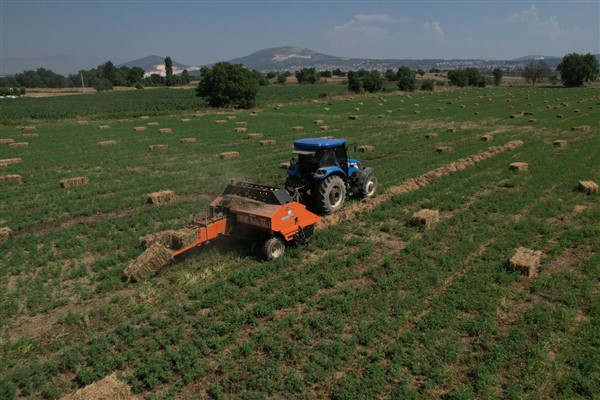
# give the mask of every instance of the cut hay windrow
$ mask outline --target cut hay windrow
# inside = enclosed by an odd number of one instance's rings
[[[167,230],[147,235],[140,238],[140,245],[145,248],[148,248],[157,243],[172,250],[178,250],[193,243],[196,237],[196,229],[186,228],[176,230]]]
[[[127,384],[116,379],[112,374],[103,379],[79,389],[75,392],[61,398],[61,400],[127,400],[132,399],[131,390]]]
[[[10,143],[7,145],[11,148],[22,148],[30,146],[28,142],[13,142],[15,143]]]
[[[147,204],[158,205],[170,203],[176,200],[176,195],[174,191],[170,190],[164,190],[156,192],[150,193],[147,198]]]
[[[98,142],[98,146],[101,147],[106,147],[113,146],[117,144],[117,141],[115,140],[106,140],[108,141],[104,141]]]
[[[228,159],[232,158],[239,157],[240,153],[236,151],[232,151],[228,152],[224,152],[219,154],[219,157],[222,159]]]
[[[141,126],[137,127],[134,127],[134,131],[139,132],[146,131],[147,129],[147,127]]]
[[[172,128],[160,128],[159,130],[158,128],[159,133],[172,133]]]
[[[263,137],[263,134],[259,133],[249,133],[247,136],[248,139],[258,139]]]
[[[12,236],[12,231],[10,228],[6,227],[0,227],[0,241],[4,241],[9,240]]]
[[[528,163],[520,162],[514,162],[509,165],[509,169],[513,171],[527,171],[528,169]]]
[[[14,143],[14,139],[10,138],[4,138],[0,139],[0,144]]]
[[[59,181],[59,183],[60,187],[64,188],[68,188],[76,186],[86,185],[89,183],[89,179],[86,177],[77,177],[73,178],[66,178]]]
[[[194,143],[198,140],[195,138],[182,138],[180,141],[180,143],[184,144],[189,143]]]
[[[8,163],[2,160],[0,160],[0,169],[6,168],[8,165]]]
[[[9,175],[4,175],[0,176],[0,183],[7,184],[20,184],[22,183],[22,179],[21,175],[13,174]]]
[[[277,144],[275,140],[261,140],[259,143],[264,146],[273,145]]]
[[[32,138],[37,137],[40,135],[37,133],[26,133],[22,134],[22,137],[25,138]]]
[[[374,146],[370,145],[362,145],[357,148],[357,151],[361,153],[366,153],[374,151]]]
[[[1,159],[0,162],[9,165],[17,164],[22,162],[22,159],[20,158],[12,158],[8,159]]]
[[[538,274],[542,253],[541,251],[537,251],[522,247],[517,249],[515,254],[511,257],[510,262],[510,266],[512,270],[519,271],[523,274],[527,275],[530,279],[531,278]]]
[[[413,214],[410,222],[414,225],[421,225],[430,226],[435,224],[439,222],[439,211],[437,210],[423,209]]]
[[[487,151],[463,158],[449,164],[441,166],[418,177],[406,180],[402,185],[391,187],[384,193],[378,196],[363,201],[359,203],[354,203],[349,205],[336,213],[322,218],[321,222],[315,227],[318,229],[323,229],[336,224],[342,221],[352,221],[361,213],[368,212],[385,202],[389,202],[394,196],[410,192],[426,186],[436,181],[457,171],[463,170],[491,157],[503,152],[514,149],[523,145],[523,141],[517,140],[508,143],[502,146],[491,146]]]
[[[578,184],[578,191],[585,193],[589,195],[598,192],[598,188],[599,188],[598,184],[592,181],[588,180],[584,181],[579,181]]]
[[[149,148],[150,151],[159,151],[168,149],[168,145],[166,144],[157,144],[153,145],[150,145]]]
[[[155,243],[147,249],[139,256],[129,264],[124,271],[124,276],[128,278],[131,281],[138,282],[142,282],[154,275],[171,260],[171,252],[166,247],[159,243]]]

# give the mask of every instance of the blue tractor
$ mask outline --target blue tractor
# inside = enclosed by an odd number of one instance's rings
[[[374,196],[377,186],[377,181],[372,168],[364,168],[360,161],[348,158],[346,145],[347,141],[343,139],[311,138],[295,140],[293,152],[299,159],[292,158],[287,173],[285,187],[295,201],[302,203],[323,215],[331,214],[342,208],[348,195],[354,195],[360,198],[368,198]]]

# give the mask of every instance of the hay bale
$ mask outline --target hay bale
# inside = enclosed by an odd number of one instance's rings
[[[128,400],[132,398],[131,392],[128,385],[116,379],[113,375],[110,375],[99,381],[79,389],[75,392],[64,397],[60,400]]]
[[[25,138],[30,138],[37,137],[40,135],[37,133],[26,133],[22,134],[22,137]]]
[[[101,130],[110,129],[110,125],[99,125],[98,128],[99,129]]]
[[[189,143],[194,143],[198,140],[195,138],[184,138],[180,140],[180,143],[184,144]]]
[[[172,250],[178,250],[191,244],[196,240],[196,230],[189,228],[183,228],[176,230],[168,230],[144,236],[140,238],[140,245],[145,248],[148,248],[157,243]]]
[[[440,146],[436,148],[436,151],[439,153],[450,153],[454,150],[453,149],[452,147],[444,146]]]
[[[455,132],[455,128],[451,127],[449,129],[448,127],[446,131],[449,132]]]
[[[262,140],[261,139],[260,144],[264,146],[271,145],[275,145],[276,143],[276,141],[274,140]]]
[[[436,133],[429,133],[425,135],[426,140],[427,139],[430,139],[438,137],[438,134]]]
[[[10,138],[2,138],[4,139],[0,139],[0,144],[11,143],[15,142],[14,141],[14,139]]]
[[[489,134],[485,134],[480,137],[481,142],[482,141],[492,141],[493,139],[493,135]]]
[[[359,146],[357,149],[358,152],[363,153],[371,152],[374,150],[374,146],[370,145],[362,145],[364,146]]]
[[[589,195],[598,192],[598,184],[592,181],[587,180],[589,181],[579,181],[578,184],[578,188],[577,186],[578,191],[585,193]]]
[[[13,142],[15,143],[10,143],[7,145],[11,148],[19,148],[28,147],[29,145],[29,143],[27,142]]]
[[[150,193],[147,198],[147,204],[158,205],[169,203],[175,201],[176,195],[174,191],[170,190],[163,190],[156,192]]]
[[[124,271],[124,275],[130,280],[136,282],[141,282],[151,277],[171,260],[171,252],[165,247],[159,243],[155,243],[129,264],[127,268]]]
[[[564,117],[564,115],[560,114],[556,116],[558,117],[556,118],[563,119]]]
[[[10,165],[17,164],[22,162],[22,159],[20,158],[12,158],[10,159],[4,159],[0,160],[0,163],[5,163],[3,164]]]
[[[34,126],[23,126],[22,125],[21,130],[34,130],[37,128]]]
[[[22,179],[21,175],[12,174],[10,175],[6,175],[0,176],[0,183],[7,184],[20,184],[22,183]]]
[[[143,126],[138,126],[140,127],[134,127],[134,131],[136,132],[140,132],[148,130],[147,129],[147,128]]]
[[[528,169],[528,163],[520,162],[514,162],[509,165],[509,169],[513,171],[527,171]]]
[[[478,111],[479,112],[474,112],[474,115],[479,115],[482,113]]]
[[[0,227],[0,241],[4,241],[10,239],[12,236],[12,231],[10,228],[6,227]]]
[[[182,118],[181,121],[182,122],[184,123],[191,122],[191,119],[187,118]]]
[[[411,222],[414,225],[421,225],[430,226],[439,222],[439,211],[437,210],[424,209],[412,215]]]
[[[541,251],[537,251],[522,247],[519,247],[514,255],[510,258],[510,266],[512,270],[519,271],[524,274],[531,278],[535,276],[538,272],[540,264],[542,253]]]
[[[214,122],[217,124],[226,124],[227,122],[227,120],[215,120]]]
[[[113,140],[106,140],[108,141],[104,141],[98,142],[98,146],[101,147],[105,147],[112,146],[117,144],[117,141]]]
[[[313,121],[315,124],[323,124],[325,121],[321,119],[317,119]]]
[[[326,111],[330,111],[330,108],[329,107],[325,107],[324,110]]]
[[[235,125],[239,126],[243,126],[247,125],[247,122],[243,121],[237,121],[239,122],[235,122]]]
[[[251,133],[247,135],[248,139],[258,139],[263,137],[263,134],[259,133]]]
[[[60,187],[65,188],[69,188],[74,186],[78,186],[85,185],[89,183],[89,179],[86,177],[76,177],[74,178],[66,178],[59,181],[59,183]]]
[[[224,152],[219,154],[219,157],[222,159],[228,159],[232,158],[239,157],[240,153],[236,151],[232,151],[228,152]]]
[[[256,111],[254,111],[250,113],[249,116],[255,117],[259,115],[258,114]]]
[[[528,121],[529,123],[533,123],[536,122],[536,119],[529,119]]]
[[[156,126],[160,125],[160,123],[155,121],[156,122],[148,122],[147,125],[150,126]]]
[[[381,114],[377,116],[379,118],[377,119],[381,119],[385,118],[385,115]]]
[[[359,117],[355,115],[352,115],[348,116],[348,119],[351,120],[357,120],[358,118]]]
[[[534,112],[528,111],[530,112],[524,112],[523,115],[526,116],[530,116],[534,115]]]
[[[88,121],[86,120],[78,120],[76,123],[79,125],[84,125],[88,124]]]
[[[294,131],[300,131],[304,129],[304,127],[302,126],[295,126],[291,127],[291,130]]]
[[[356,111],[360,111],[360,108],[357,107],[353,109]]]
[[[151,117],[147,115],[143,115],[139,117],[139,119],[144,120],[148,119]]]
[[[117,120],[117,123],[125,123],[129,122],[129,119],[121,119]]]
[[[281,170],[282,169],[286,169],[286,170],[291,167],[289,166],[292,165],[288,162],[284,162],[280,163],[280,165]]]
[[[246,132],[247,130],[247,128],[245,127],[238,127],[234,128],[234,130],[236,133]]]
[[[329,126],[321,126],[318,128],[322,131],[326,131],[329,130]]]
[[[571,131],[582,132],[587,132],[591,131],[591,127],[587,125],[583,125],[581,126],[572,127],[571,130]]]
[[[226,119],[229,120],[234,120],[238,117],[234,116],[227,116]]]
[[[156,144],[154,145],[150,145],[149,148],[150,151],[157,151],[164,150],[168,149],[168,145],[166,144]]]
[[[567,146],[567,141],[565,140],[555,140],[553,143],[554,146],[561,148],[563,148]]]
[[[172,133],[172,128],[161,128],[157,131],[159,131],[159,133]]]

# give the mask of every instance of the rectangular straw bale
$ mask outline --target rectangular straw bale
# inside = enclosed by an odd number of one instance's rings
[[[157,131],[159,131],[159,133],[172,133],[172,128],[161,128]]]
[[[78,120],[77,123],[79,125],[85,125],[89,122],[86,120]]]
[[[141,282],[151,277],[171,260],[171,251],[159,243],[156,243],[147,249],[138,257],[130,263],[124,271],[124,275],[130,280],[137,282]]]
[[[585,132],[589,132],[591,129],[591,127],[587,125],[583,125],[581,126],[572,127],[571,130],[572,131]]]
[[[258,139],[263,137],[263,134],[259,133],[250,133],[247,135],[248,139]]]
[[[453,149],[452,147],[444,146],[440,146],[436,148],[436,151],[439,153],[450,153],[454,150]]]
[[[182,122],[184,123],[191,122],[191,119],[187,118],[182,118],[181,121]]]
[[[224,152],[219,154],[219,157],[222,159],[228,159],[232,158],[239,157],[239,152],[235,151],[232,151],[228,152]]]
[[[585,193],[589,195],[590,194],[597,193],[598,191],[598,184],[592,181],[587,180],[589,181],[579,181],[578,184],[578,191]]]
[[[290,168],[290,163],[288,162],[284,162],[280,163],[280,168],[282,169],[286,169]]]
[[[325,121],[321,119],[317,119],[313,121],[315,122],[313,123],[318,124],[323,124]]]
[[[117,123],[125,123],[129,122],[129,119],[121,119],[117,120]]]
[[[23,126],[22,125],[21,130],[34,130],[37,128],[34,126]]]
[[[40,135],[37,133],[26,133],[22,134],[23,139],[24,138],[28,138],[37,137]]]
[[[320,126],[319,128],[321,131],[325,131],[329,130],[329,126],[328,126],[322,125],[324,126]]]
[[[10,138],[4,138],[0,139],[0,144],[9,143],[13,143],[14,141],[14,139]]]
[[[485,134],[480,137],[480,140],[485,141],[492,141],[493,139],[493,135],[489,134]]]
[[[99,124],[98,129],[104,130],[105,129],[110,129],[110,125],[100,125]]]
[[[227,123],[227,120],[215,120],[214,122],[217,124],[223,124]]]
[[[0,241],[4,241],[10,239],[12,236],[12,231],[10,228],[6,227],[0,227]]]
[[[184,138],[180,140],[180,143],[186,144],[184,143],[194,143],[198,140],[195,138]]]
[[[156,243],[158,243],[172,250],[178,250],[193,243],[196,237],[196,230],[189,228],[183,228],[176,230],[168,230],[146,235],[140,238],[140,245],[147,249]]]
[[[117,141],[115,140],[106,140],[108,141],[104,141],[98,142],[98,146],[101,147],[105,147],[112,146],[117,144]]]
[[[0,162],[5,163],[8,165],[17,164],[22,162],[22,159],[20,158],[12,158],[8,159],[4,159],[0,160]]]
[[[146,131],[147,129],[147,128],[143,126],[138,126],[140,127],[134,127],[134,131],[139,132]]]
[[[565,140],[555,140],[553,143],[553,145],[557,147],[562,148],[566,147],[568,142]]]
[[[164,150],[168,149],[168,145],[166,144],[154,144],[156,145],[151,145],[149,146],[149,150],[152,151]]]
[[[229,120],[234,120],[238,117],[234,116],[227,116],[226,119]]]
[[[430,139],[438,137],[438,134],[436,133],[429,133],[425,135],[426,140],[427,139]]]
[[[249,116],[255,117],[259,115],[258,114],[256,111],[252,111],[254,112],[249,113]]]
[[[148,121],[147,126],[159,126],[160,124],[160,122],[154,121],[153,122],[149,122]]]
[[[161,190],[163,191],[154,192],[149,194],[147,199],[147,203],[151,204],[156,205],[164,204],[172,202],[176,199],[176,195],[174,191],[170,190]]]
[[[352,115],[348,116],[348,119],[351,120],[357,120],[358,118],[359,117],[355,115]]]
[[[304,127],[302,126],[295,126],[291,127],[291,130],[294,131],[300,131],[304,129]]]
[[[79,389],[75,392],[61,398],[61,400],[128,400],[133,398],[130,388],[127,384],[116,379],[112,374],[103,379]]]
[[[247,122],[245,121],[237,121],[239,122],[235,122],[235,125],[239,126],[243,126],[247,125]]]
[[[59,183],[60,187],[65,188],[69,188],[75,186],[85,185],[88,184],[89,180],[87,177],[77,177],[73,178],[66,178],[59,181]]]
[[[411,219],[411,223],[415,225],[421,225],[430,226],[434,224],[439,222],[439,211],[437,210],[424,209],[417,212],[413,215]]]
[[[358,152],[363,153],[371,152],[374,150],[374,146],[370,145],[361,145],[363,146],[359,146],[357,149]]]
[[[449,132],[455,132],[455,128],[451,127],[449,129],[448,127],[446,131]]]
[[[238,127],[234,128],[234,131],[238,133],[244,132],[248,130],[247,129],[246,127]]]
[[[528,169],[528,163],[520,162],[514,162],[509,165],[509,169],[513,171],[527,171]]]
[[[541,251],[537,251],[522,247],[519,247],[511,258],[510,261],[510,266],[512,270],[519,271],[524,274],[531,278],[537,275],[540,265],[542,253]]]
[[[276,143],[276,141],[274,140],[262,140],[261,139],[260,144],[264,146],[269,145],[275,145]]]
[[[143,115],[138,118],[144,120],[145,120],[150,118],[151,117],[147,115]]]
[[[8,143],[10,144],[8,146],[11,148],[17,148],[28,147],[29,145],[29,143],[27,142],[16,142],[12,143]]]
[[[10,175],[4,175],[0,176],[0,183],[13,184],[20,184],[22,183],[22,179],[21,175],[12,174]]]

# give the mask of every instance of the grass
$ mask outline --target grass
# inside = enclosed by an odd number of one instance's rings
[[[0,199],[0,219],[16,233],[12,240],[0,243],[0,397],[57,398],[114,372],[137,393],[149,398],[416,398],[597,398],[600,373],[598,356],[600,215],[597,196],[574,192],[578,179],[600,180],[598,124],[594,113],[600,101],[594,91],[586,89],[494,88],[376,96],[294,101],[288,89],[307,90],[300,86],[277,88],[268,96],[283,107],[260,106],[255,117],[242,110],[194,117],[192,109],[138,121],[133,111],[80,126],[69,120],[38,120],[28,149],[0,148],[2,158],[22,157],[23,161],[2,171],[23,175],[23,185],[4,187]],[[293,139],[321,135],[313,120],[322,118],[332,129],[325,134],[346,138],[353,144],[373,144],[374,153],[351,154],[376,170],[381,192],[438,167],[516,139],[524,145],[496,155],[414,191],[395,195],[370,211],[318,232],[307,249],[290,249],[282,259],[260,263],[235,244],[209,247],[167,268],[142,285],[122,281],[122,270],[140,253],[138,238],[148,233],[184,226],[190,214],[200,214],[232,177],[279,185],[286,174],[276,166],[290,158]],[[539,277],[529,280],[508,268],[507,262],[519,245],[545,252]],[[229,115],[248,123],[248,132],[260,132],[277,143],[268,150],[234,130],[234,120],[220,126],[213,121]],[[440,210],[441,222],[429,229],[408,224],[411,215],[423,208]],[[158,208],[144,204],[146,193],[171,188],[181,200]],[[61,178],[88,175],[90,185],[64,190],[57,184]],[[514,173],[507,166],[513,161],[529,162],[529,171]],[[3,127],[1,136],[19,139],[22,132],[15,127]],[[220,161],[216,154],[231,150],[240,152],[240,158]],[[149,144],[168,143],[167,152],[148,152]],[[441,144],[455,148],[451,154],[438,154],[434,149]],[[104,149],[96,145],[101,140],[116,140],[119,144]],[[591,132],[570,132],[571,126],[591,125]],[[143,133],[132,130],[149,122],[160,122]],[[564,150],[551,145],[556,138],[569,140]],[[532,124],[527,116],[508,118],[519,111],[534,112]],[[484,143],[479,136],[494,131],[494,141]],[[184,137],[197,137],[197,143],[179,144]],[[157,133],[162,126],[174,129],[172,134]],[[439,133],[436,139],[423,138],[429,132]],[[305,126],[302,133],[292,131],[291,126]],[[132,122],[116,123],[127,116]]]

